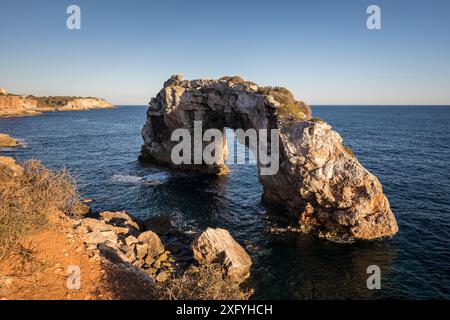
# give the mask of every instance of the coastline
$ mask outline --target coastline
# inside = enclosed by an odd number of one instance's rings
[[[0,118],[5,118],[40,115],[46,112],[71,111],[80,111],[98,109],[105,109],[114,108],[115,106],[106,100],[101,98],[91,97],[76,97],[66,96],[58,97],[54,96],[42,97],[37,97],[30,95],[23,95],[9,94],[4,88],[0,90]]]

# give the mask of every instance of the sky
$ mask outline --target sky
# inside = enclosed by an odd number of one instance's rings
[[[186,79],[216,78],[226,75],[237,75],[262,85],[276,85],[288,87],[297,98],[313,105],[328,104],[450,104],[450,0],[415,1],[411,0],[383,1],[379,0],[249,1],[239,0],[218,1],[94,0],[0,0],[0,86],[11,92],[44,95],[96,96],[105,98],[115,104],[146,104],[162,87],[164,81],[174,74],[183,74]],[[368,5],[377,4],[381,10],[381,30],[369,30],[366,25]],[[65,24],[69,15],[65,12],[69,5],[78,5],[81,10],[81,30],[69,30]]]

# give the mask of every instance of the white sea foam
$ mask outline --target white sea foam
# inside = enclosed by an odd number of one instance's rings
[[[136,175],[124,174],[114,174],[111,178],[111,180],[118,183],[129,184],[138,184],[142,183],[144,184],[155,185],[153,186],[164,184],[170,177],[169,173],[163,172],[156,172],[143,177],[140,177]]]
[[[115,182],[124,183],[129,183],[134,184],[142,182],[143,179],[141,177],[132,175],[122,174],[116,174],[112,176],[111,180]]]
[[[151,174],[144,177],[142,179],[143,182],[153,185],[158,185],[163,184],[168,181],[169,177],[170,179],[170,174],[166,172],[157,172],[152,174]]]

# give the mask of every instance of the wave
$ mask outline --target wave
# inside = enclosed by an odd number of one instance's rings
[[[142,178],[138,176],[123,174],[116,174],[112,176],[111,180],[115,182],[126,183],[132,183],[132,184],[141,182],[142,180]]]
[[[124,174],[115,174],[111,177],[111,181],[119,183],[128,184],[146,184],[154,186],[164,184],[170,177],[169,173],[163,172],[155,172],[157,173],[150,174],[146,176],[142,177],[136,175]]]

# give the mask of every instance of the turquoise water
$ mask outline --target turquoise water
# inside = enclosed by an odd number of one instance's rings
[[[364,166],[379,177],[399,223],[400,232],[391,240],[345,244],[336,244],[306,235],[270,232],[271,223],[265,217],[265,208],[260,202],[262,189],[258,182],[256,167],[252,165],[232,165],[230,174],[224,179],[168,172],[151,166],[143,166],[137,160],[142,142],[140,131],[146,119],[146,106],[123,106],[115,109],[80,112],[49,113],[36,117],[0,119],[0,131],[23,140],[25,147],[1,152],[19,159],[38,158],[46,165],[53,168],[67,167],[77,179],[80,190],[85,197],[93,198],[92,206],[96,210],[125,210],[139,217],[146,217],[163,213],[171,215],[174,225],[186,235],[186,246],[194,233],[209,226],[226,228],[251,254],[254,263],[250,284],[256,288],[255,298],[296,299],[310,299],[337,298],[341,299],[404,298],[450,298],[450,133],[450,107],[313,106],[313,113],[330,123],[342,136]],[[382,273],[381,290],[371,291],[366,288],[366,268],[373,264],[379,265]]]

